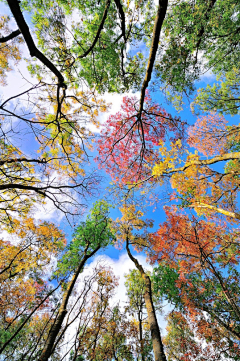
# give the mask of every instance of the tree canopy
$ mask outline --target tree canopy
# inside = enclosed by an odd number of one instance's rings
[[[236,0],[97,0],[92,1],[72,0],[8,0],[1,2],[0,33],[0,214],[0,360],[55,361],[147,361],[240,360],[239,242],[240,136],[239,127],[240,3]],[[106,254],[116,254],[112,247],[120,248],[132,263],[132,270],[121,269],[120,278],[125,275],[126,304],[118,293],[118,278],[106,261]],[[164,321],[159,312],[164,312],[167,303],[168,311]],[[24,79],[24,86],[18,84],[20,78]],[[104,260],[95,257],[98,251]]]

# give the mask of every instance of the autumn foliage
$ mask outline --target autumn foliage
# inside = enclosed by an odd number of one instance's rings
[[[145,105],[141,121],[141,123],[138,118],[138,101],[136,97],[124,97],[122,102],[120,111],[116,114],[109,117],[106,125],[101,133],[101,137],[98,143],[99,156],[97,159],[99,163],[111,176],[115,182],[132,184],[151,176],[151,166],[155,164],[158,160],[158,148],[159,141],[176,140],[183,136],[183,124],[179,118],[174,118],[156,103],[155,104],[148,93],[145,98]]]

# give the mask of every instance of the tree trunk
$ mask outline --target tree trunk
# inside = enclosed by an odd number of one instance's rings
[[[160,331],[157,320],[155,310],[152,299],[151,281],[149,277],[145,272],[143,268],[139,263],[137,259],[131,254],[129,247],[129,242],[127,237],[126,244],[126,248],[130,259],[132,260],[139,271],[140,272],[143,279],[144,280],[146,289],[145,288],[144,298],[146,306],[148,318],[148,321],[150,329],[153,347],[153,349],[155,361],[167,361],[164,351],[163,345],[162,343]]]
[[[86,251],[88,250],[85,250],[85,254],[81,262],[80,263],[78,268],[72,278],[63,296],[62,302],[55,320],[49,332],[45,347],[44,348],[39,358],[39,361],[47,361],[56,347],[56,344],[54,345],[55,342],[63,323],[65,317],[67,313],[67,305],[72,292],[78,277],[84,266],[87,260],[91,257],[99,250],[100,246],[99,246],[87,256]]]
[[[139,339],[141,347],[141,360],[144,361],[145,361],[144,352],[143,335],[142,319],[141,314],[142,316],[142,312],[141,308],[138,312],[139,329]],[[142,309],[142,305],[141,303],[141,307]]]

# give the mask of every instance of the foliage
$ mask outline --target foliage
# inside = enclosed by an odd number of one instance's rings
[[[151,360],[166,361],[165,350],[169,360],[194,360],[239,359],[240,319],[239,286],[239,169],[240,151],[239,125],[228,124],[222,114],[236,115],[239,111],[239,2],[235,0],[218,1],[214,0],[167,1],[161,0],[156,4],[151,0],[86,0],[22,1],[6,0],[11,14],[0,19],[0,82],[6,86],[8,72],[16,69],[16,65],[23,60],[27,62],[29,74],[29,88],[14,90],[8,98],[3,93],[0,108],[0,228],[2,232],[0,243],[0,352],[6,360],[96,360]],[[67,245],[63,232],[52,223],[34,220],[34,211],[50,202],[68,219],[81,215],[94,194],[97,198],[101,192],[101,178],[93,168],[90,156],[93,150],[98,163],[111,177],[121,199],[121,219],[111,220],[106,201],[96,201],[89,215],[76,228],[72,239]],[[118,302],[112,305],[117,280],[110,269],[100,266],[89,276],[83,276],[84,266],[97,252],[113,244],[121,246],[126,243],[126,251],[138,270],[127,276],[128,305],[123,312]],[[197,113],[204,112],[192,127],[172,115],[149,95],[158,85],[176,109],[180,109],[186,97],[195,96],[191,109]],[[112,92],[124,95],[120,111],[103,122],[99,142],[96,135],[101,113],[110,110],[102,96]],[[159,205],[163,198],[169,203],[165,208],[166,218],[153,233],[148,231],[154,222],[145,218],[145,206],[156,201]],[[163,345],[156,314],[159,301],[168,300],[176,309],[168,315],[168,332]],[[146,251],[151,262],[159,262],[152,275],[145,271],[133,251]],[[217,78],[195,92],[199,80],[204,82],[204,74]],[[23,49],[28,49],[30,56],[22,60]],[[139,202],[140,192],[145,205]],[[145,323],[145,310],[149,319]],[[130,97],[130,92],[140,92]],[[162,193],[163,185],[169,186]]]
[[[59,256],[65,245],[65,238],[63,232],[58,229],[55,225],[45,222],[35,222],[32,218],[24,220],[15,220],[9,236],[9,240],[1,240],[0,245],[0,276],[1,292],[0,312],[1,310],[0,345],[1,353],[10,359],[20,360],[28,354],[34,359],[45,342],[48,330],[51,324],[52,310],[55,309],[57,300],[54,295],[55,290],[51,284],[47,281],[47,275],[51,273],[54,257]],[[33,332],[36,327],[39,332]]]
[[[210,111],[218,111],[222,114],[229,114],[234,115],[239,114],[239,76],[239,70],[237,67],[233,67],[232,69],[224,73],[219,73],[216,78],[219,82],[212,85],[207,85],[206,89],[202,88],[198,89],[198,93],[192,105],[195,111],[198,109],[205,112]]]
[[[89,2],[77,1],[36,1],[30,2],[26,0],[22,2],[21,6],[30,12],[38,40],[38,44],[49,59],[58,66],[68,81],[78,87],[81,81],[86,82],[90,88],[95,87],[98,92],[111,92],[115,91],[122,92],[134,88],[139,88],[143,76],[145,61],[142,53],[131,55],[126,46],[142,40],[147,42],[153,28],[154,20],[154,6],[151,0],[140,3],[134,0],[127,4],[116,1],[93,1]],[[41,78],[46,72],[46,68],[41,66],[32,67]]]
[[[211,0],[207,1],[199,0],[197,1],[174,1],[168,12],[164,26],[164,33],[159,51],[160,55],[156,64],[156,74],[162,81],[168,97],[177,107],[181,107],[184,93],[188,95],[192,93],[195,87],[195,81],[199,79],[204,73],[211,71],[215,74],[231,72],[235,68],[239,68],[239,51],[238,47],[239,37],[239,19],[237,15],[239,10],[239,3],[234,0],[230,0],[222,2]],[[223,97],[220,103],[224,101],[224,94],[218,94]],[[228,86],[228,80],[224,86]]]
[[[195,326],[197,334],[205,338],[207,343],[212,344],[214,352],[223,352],[229,357],[237,358],[239,354],[239,293],[238,286],[239,282],[238,259],[239,248],[238,239],[238,233],[229,233],[221,227],[209,222],[197,221],[194,217],[190,219],[186,216],[168,212],[168,219],[153,236],[154,248],[159,252],[157,257],[160,264],[154,271],[154,282],[156,290],[161,297],[165,297],[181,311],[187,312]]]
[[[16,38],[12,39],[11,43],[6,44],[4,43],[0,45],[0,84],[3,85],[3,86],[7,84],[7,74],[8,72],[13,70],[12,63],[16,66],[19,62],[21,59],[21,53],[19,45],[23,42],[23,40],[20,36]],[[10,30],[9,26],[10,18],[9,16],[1,16],[0,21],[0,37],[2,38],[7,35],[9,34]]]
[[[84,306],[79,314],[78,325],[78,332],[76,336],[74,350],[71,351],[69,360],[80,358],[88,360],[92,359],[97,360],[111,360],[115,358],[132,361],[133,359],[133,342],[132,338],[135,333],[135,327],[133,323],[127,319],[126,315],[122,313],[118,305],[111,305],[115,290],[118,284],[117,279],[110,268],[106,267],[100,266],[94,280],[95,284],[88,298],[84,295]],[[79,304],[75,303],[75,307]]]
[[[109,216],[109,205],[104,201],[97,201],[93,206],[90,212],[85,221],[75,228],[72,241],[68,244],[62,257],[58,265],[58,269],[55,274],[59,277],[60,275],[66,277],[66,274],[74,272],[78,267],[81,260],[85,255],[89,255],[97,249],[104,248],[113,243],[115,239],[115,235],[113,230],[111,226],[111,220]]]
[[[157,147],[161,141],[171,140],[173,142],[181,137],[184,125],[177,116],[175,119],[157,104],[152,102],[150,95],[148,93],[145,98],[145,104],[143,113],[141,127],[138,121],[138,113],[136,109],[139,107],[137,98],[124,97],[122,103],[120,112],[108,118],[106,126],[102,132],[102,136],[98,143],[99,156],[97,159],[100,164],[111,176],[114,181],[121,184],[132,184],[151,176],[151,165],[158,161],[158,154]]]
[[[133,269],[129,273],[125,275],[126,280],[125,285],[127,293],[128,299],[128,303],[126,309],[130,315],[134,317],[135,323],[138,329],[138,338],[136,344],[136,348],[135,352],[137,356],[137,359],[150,361],[153,359],[152,350],[152,345],[148,322],[147,321],[146,309],[144,297],[146,287],[143,278],[138,270]]]

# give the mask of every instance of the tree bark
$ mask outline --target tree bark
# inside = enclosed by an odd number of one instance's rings
[[[187,207],[192,208],[204,208],[209,209],[215,212],[225,215],[225,216],[240,220],[240,214],[238,213],[229,211],[222,208],[219,208],[215,206],[200,202],[196,203],[195,203]]]
[[[145,289],[144,298],[146,306],[148,318],[148,321],[150,329],[153,347],[155,361],[167,361],[164,350],[159,327],[152,298],[151,281],[149,277],[145,272],[143,268],[139,263],[137,259],[131,254],[129,247],[129,241],[127,236],[126,247],[129,258],[133,261],[136,267],[139,271],[145,283]]]
[[[18,29],[14,31],[8,35],[4,37],[1,37],[0,39],[0,43],[4,43],[15,38],[16,37],[21,34],[21,31]]]
[[[140,98],[139,117],[140,123],[141,121],[141,116],[143,109],[145,94],[146,90],[151,79],[152,72],[157,52],[160,36],[160,34],[162,27],[163,22],[165,18],[168,5],[168,0],[159,0],[158,3],[158,8],[154,26],[151,46],[150,51],[149,58],[146,71],[144,80],[142,85]]]
[[[141,318],[142,314],[142,310],[139,310],[138,313],[139,329],[139,339],[141,347],[141,360],[144,361],[145,361],[144,353],[143,336],[143,335],[142,316]],[[141,303],[141,307],[142,309],[142,305]]]

